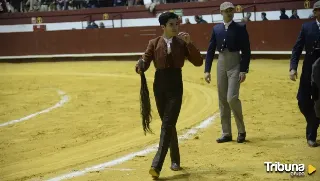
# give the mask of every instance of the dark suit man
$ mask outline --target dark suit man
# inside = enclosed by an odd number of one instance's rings
[[[246,73],[248,73],[250,61],[251,52],[248,32],[246,29],[246,25],[239,24],[233,21],[234,11],[234,5],[229,2],[225,2],[220,5],[221,14],[223,15],[224,23],[214,26],[206,57],[205,66],[205,81],[210,84],[211,78],[210,74],[214,55],[216,50],[219,51],[219,56],[217,64],[217,82],[220,114],[222,127],[222,136],[216,140],[219,143],[232,141],[231,124],[231,111],[233,112],[238,130],[238,135],[237,142],[240,143],[244,142],[246,137],[246,131],[243,118],[242,107],[241,101],[239,99],[239,95],[240,83],[244,82],[246,78]]]
[[[306,54],[303,64],[301,77],[300,78],[300,83],[298,92],[297,97],[299,109],[304,116],[307,122],[306,133],[307,142],[309,146],[314,147],[318,146],[316,142],[317,134],[317,130],[319,126],[319,121],[316,117],[314,106],[314,100],[312,100],[312,86],[311,82],[312,66],[318,57],[314,50],[313,46],[315,41],[319,39],[320,35],[320,29],[319,25],[320,17],[320,1],[318,1],[314,4],[313,11],[315,16],[318,20],[305,23],[303,25],[295,45],[294,46],[292,51],[292,55],[290,63],[290,79],[295,81],[297,77],[297,69],[300,56],[302,52],[303,48],[305,48]]]
[[[320,119],[320,58],[318,58],[316,62],[313,64],[312,73],[312,79],[313,93],[315,104],[315,110],[317,118]]]

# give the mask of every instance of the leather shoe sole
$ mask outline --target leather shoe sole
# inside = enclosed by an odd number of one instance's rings
[[[310,147],[317,147],[319,145],[314,141],[308,140],[307,142]]]
[[[238,136],[237,141],[238,143],[242,143],[245,142],[246,137],[246,133],[239,133]]]
[[[155,168],[151,167],[149,171],[149,174],[155,179],[159,178],[160,174]]]
[[[232,141],[232,137],[226,136],[222,137],[221,137],[216,140],[218,142],[216,143],[221,143],[228,142]]]

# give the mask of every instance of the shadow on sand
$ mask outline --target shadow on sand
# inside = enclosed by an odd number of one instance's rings
[[[154,180],[159,181],[174,181],[172,180],[176,181],[178,180],[181,181],[186,181],[190,180],[190,176],[194,177],[197,176],[201,175],[210,174],[213,172],[209,170],[207,171],[195,171],[191,172],[187,171],[190,169],[186,168],[181,168],[183,169],[177,172],[181,172],[173,176],[163,177],[162,178],[160,174],[160,177],[158,179],[154,179]]]

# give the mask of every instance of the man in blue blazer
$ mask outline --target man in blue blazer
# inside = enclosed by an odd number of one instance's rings
[[[298,105],[301,112],[304,116],[307,122],[306,132],[307,144],[312,147],[318,146],[316,142],[317,132],[319,125],[319,120],[316,116],[314,105],[314,101],[312,95],[312,83],[311,79],[312,71],[312,66],[314,63],[320,56],[314,49],[315,41],[318,41],[320,37],[320,1],[317,1],[313,7],[313,12],[316,18],[315,21],[308,22],[303,24],[299,35],[295,44],[293,48],[292,53],[290,64],[290,78],[292,81],[296,81],[297,75],[297,70],[299,61],[303,48],[305,48],[306,54],[303,62],[302,73],[300,78],[300,82],[298,91],[297,95]]]
[[[244,142],[246,137],[246,132],[243,117],[241,101],[239,99],[239,95],[240,83],[244,82],[246,78],[246,72],[248,74],[251,54],[249,36],[245,25],[239,24],[233,21],[235,6],[229,2],[225,2],[220,5],[220,9],[224,22],[213,27],[211,38],[207,52],[205,64],[205,81],[210,84],[211,78],[211,73],[210,75],[213,60],[216,49],[219,53],[219,56],[217,64],[217,82],[220,114],[222,127],[222,136],[216,140],[220,143],[232,141],[231,126],[231,111],[233,112],[238,130],[238,135],[237,142],[240,143]]]

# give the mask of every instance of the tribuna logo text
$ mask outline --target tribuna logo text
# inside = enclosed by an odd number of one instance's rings
[[[282,173],[285,172],[290,173],[291,176],[304,176],[305,169],[305,165],[303,164],[283,164],[279,162],[271,163],[273,162],[264,162],[264,163],[266,166],[266,171],[269,172],[278,172]]]

